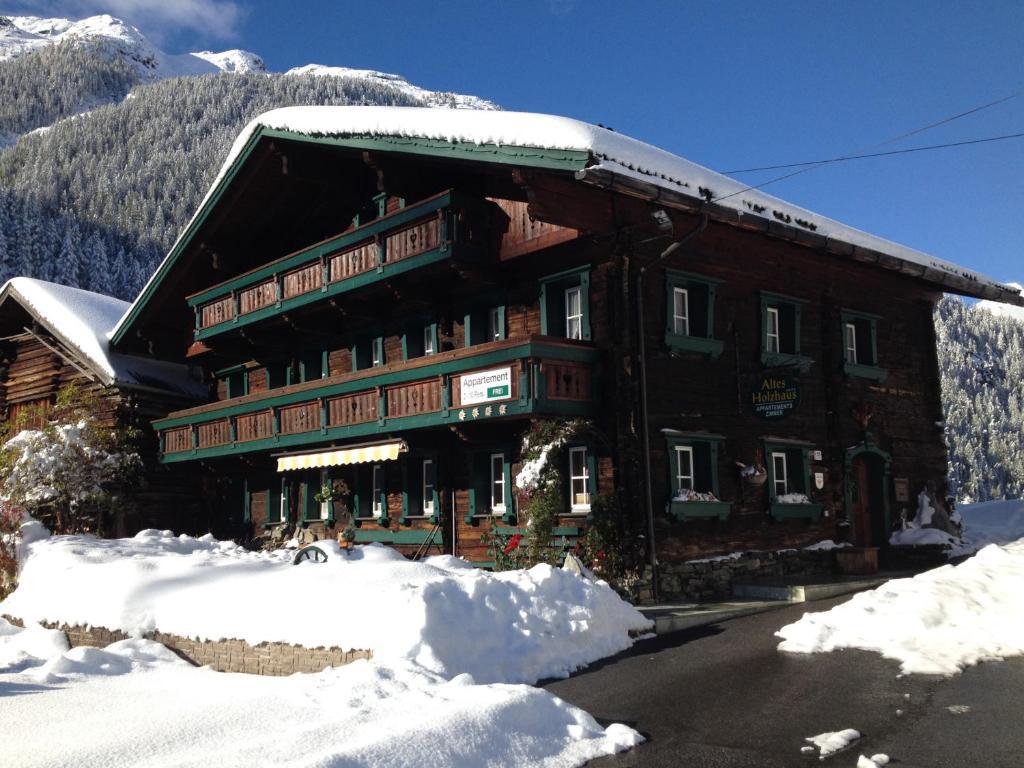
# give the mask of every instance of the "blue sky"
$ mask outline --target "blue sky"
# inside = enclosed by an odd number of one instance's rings
[[[480,95],[509,109],[557,113],[601,123],[720,171],[829,157],[863,149],[939,119],[1024,89],[1024,2],[976,2],[663,2],[583,0],[519,0],[515,2],[251,2],[223,0],[43,0],[31,4],[71,15],[107,11],[138,25],[170,52],[238,46],[261,54],[275,72],[310,62],[394,71],[425,87]],[[768,187],[766,191],[863,229],[1008,280],[1024,281],[1024,138],[975,146],[832,165]],[[1024,96],[884,148],[890,149],[1024,132]],[[737,174],[748,183],[763,182],[777,173]]]

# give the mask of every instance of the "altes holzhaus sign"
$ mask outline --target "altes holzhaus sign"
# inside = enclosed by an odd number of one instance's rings
[[[751,406],[755,414],[770,419],[783,417],[799,405],[799,387],[795,379],[785,376],[763,376],[756,380],[749,394]]]

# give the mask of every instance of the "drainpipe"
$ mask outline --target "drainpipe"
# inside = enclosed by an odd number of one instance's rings
[[[649,562],[652,569],[652,598],[658,601],[658,564],[656,552],[652,492],[647,387],[643,278],[648,268],[657,264],[702,232],[706,228],[708,221],[707,212],[700,210],[701,219],[695,228],[676,241],[672,243],[650,264],[641,267],[638,273],[636,284],[636,299],[638,318],[640,386],[641,392],[641,422],[643,449],[643,479],[649,553]]]

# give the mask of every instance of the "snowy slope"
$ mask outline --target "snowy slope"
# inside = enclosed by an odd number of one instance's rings
[[[266,71],[262,59],[255,54],[236,50],[219,53],[206,52],[177,55],[165,53],[152,44],[137,28],[109,15],[104,14],[75,21],[64,19],[50,19],[27,16],[13,16],[0,19],[0,61],[32,52],[46,46],[69,41],[95,44],[112,56],[121,57],[135,66],[144,82],[151,82],[161,78],[214,73],[219,71],[242,72],[255,72]]]
[[[378,71],[316,64],[310,64],[285,71],[285,75],[308,75],[352,78],[366,80],[393,87],[431,107],[446,107],[464,109],[496,110],[500,108],[492,102],[475,96],[444,92],[431,91],[412,84],[402,76]]]

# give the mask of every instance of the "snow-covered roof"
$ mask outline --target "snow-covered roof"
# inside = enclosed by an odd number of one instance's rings
[[[575,171],[581,181],[605,172],[699,199],[710,200],[715,206],[776,224],[783,223],[829,241],[838,241],[887,256],[917,268],[908,271],[942,283],[942,275],[950,277],[949,285],[969,293],[968,285],[993,298],[1010,301],[1021,293],[977,272],[862,231],[767,194],[662,149],[599,126],[566,117],[534,113],[465,109],[363,106],[306,106],[280,108],[265,113],[252,120],[237,137],[208,193],[166,259],[135,302],[145,302],[154,281],[159,279],[169,261],[254,136],[266,129],[315,138],[390,138],[447,142],[456,145],[471,145],[585,153],[590,158]],[[487,153],[480,153],[480,161],[487,162]],[[120,324],[114,335],[123,332]]]
[[[189,375],[187,366],[112,352],[109,347],[109,339],[113,329],[130,305],[124,301],[105,295],[31,278],[18,277],[8,280],[0,289],[0,305],[10,297],[16,301],[52,334],[71,350],[106,384],[153,388],[199,397],[207,395],[205,387]]]

